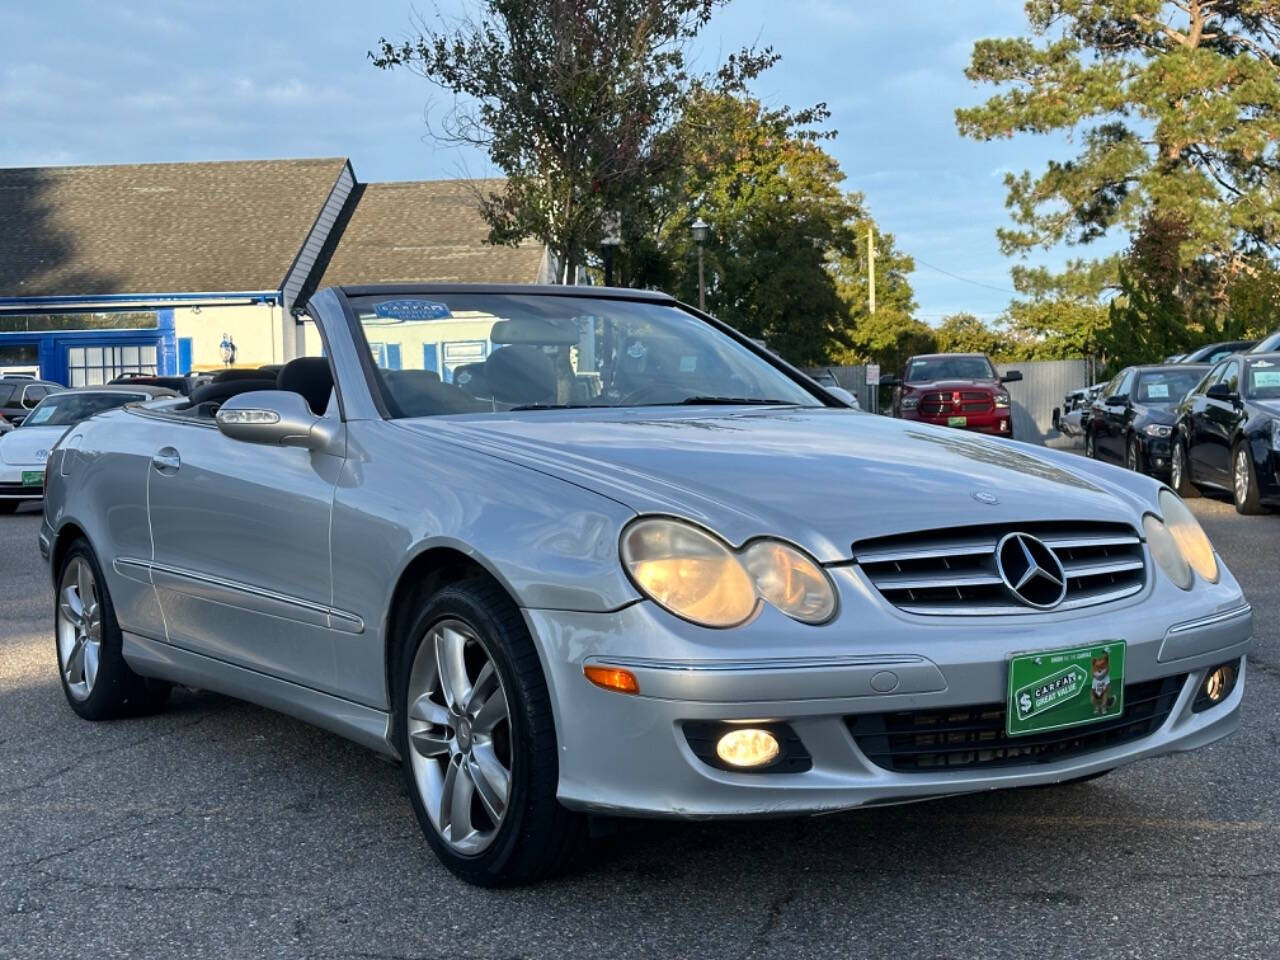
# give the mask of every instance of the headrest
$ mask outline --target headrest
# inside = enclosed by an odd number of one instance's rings
[[[514,345],[495,350],[485,361],[484,372],[494,399],[506,403],[519,404],[556,402],[557,378],[552,358],[538,347],[529,345]]]
[[[328,407],[330,397],[334,386],[329,361],[323,357],[301,357],[290,361],[281,368],[276,379],[276,389],[298,393],[304,397],[313,413],[319,416],[323,416]]]

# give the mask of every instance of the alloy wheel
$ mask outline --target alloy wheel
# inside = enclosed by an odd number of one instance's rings
[[[428,816],[439,836],[460,854],[476,855],[492,844],[502,824],[510,800],[512,748],[508,702],[502,680],[485,644],[465,622],[448,618],[432,626],[418,647],[409,678],[407,736],[412,772]]]
[[[1132,439],[1127,444],[1126,463],[1127,468],[1132,471],[1138,471],[1138,457],[1136,444]]]
[[[80,701],[88,700],[95,684],[101,659],[102,627],[100,596],[93,571],[83,557],[75,556],[68,563],[62,574],[59,586],[56,631],[61,670],[71,696]]]
[[[1183,488],[1184,462],[1185,453],[1181,443],[1175,443],[1174,446],[1171,467],[1171,479],[1173,488],[1178,492]]]
[[[1235,501],[1238,505],[1246,503],[1249,495],[1249,479],[1250,467],[1248,457],[1248,451],[1242,446],[1236,453],[1235,465],[1233,474]]]

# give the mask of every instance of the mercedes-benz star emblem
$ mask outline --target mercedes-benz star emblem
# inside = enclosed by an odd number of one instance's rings
[[[1014,597],[1029,606],[1039,609],[1051,609],[1062,602],[1067,592],[1066,576],[1063,566],[1054,553],[1039,538],[1015,531],[1003,537],[996,546],[996,565],[1001,578]]]
[[[998,497],[994,494],[988,491],[982,490],[971,492],[971,497],[976,501],[988,505],[996,505],[1000,502]]]

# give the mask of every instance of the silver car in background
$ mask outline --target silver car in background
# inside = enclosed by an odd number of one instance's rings
[[[1153,479],[1048,449],[856,412],[731,328],[659,294],[594,288],[405,286],[326,289],[312,299],[295,358],[272,380],[231,381],[93,419],[69,431],[52,453],[40,541],[56,585],[55,641],[67,700],[80,716],[97,721],[161,706],[172,682],[208,688],[287,712],[401,760],[413,808],[434,851],[458,875],[476,884],[527,883],[564,867],[581,846],[589,816],[723,817],[809,814],[993,789],[1087,779],[1138,759],[1205,746],[1236,729],[1252,625],[1250,608],[1189,510]]]

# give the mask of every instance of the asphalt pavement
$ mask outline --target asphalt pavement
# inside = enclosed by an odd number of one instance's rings
[[[533,888],[487,892],[464,886],[437,864],[419,833],[396,768],[355,746],[294,720],[211,693],[180,691],[161,715],[101,725],[79,721],[66,705],[57,681],[51,626],[52,592],[36,547],[38,516],[29,509],[0,520],[0,957],[590,958],[888,957],[897,958],[1275,958],[1280,951],[1280,516],[1240,518],[1228,504],[1203,499],[1192,506],[1254,605],[1257,649],[1250,660],[1241,731],[1202,751],[1147,761],[1079,786],[1001,792],[803,820],[704,824],[656,824],[598,843],[588,864],[574,876]]]

